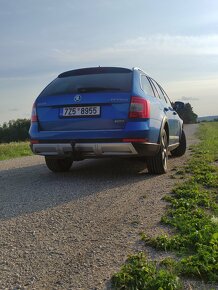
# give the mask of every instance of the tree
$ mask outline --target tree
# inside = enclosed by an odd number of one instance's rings
[[[197,122],[197,116],[198,118],[197,113],[196,115],[193,111],[192,105],[191,107],[190,103],[186,103],[185,105],[184,103],[184,108],[182,109],[177,110],[177,112],[182,120],[183,120],[184,124],[198,123]]]
[[[30,120],[28,119],[19,119],[15,120],[11,120],[7,123],[5,123],[1,126],[0,127],[0,143],[7,143],[17,141],[23,141],[28,140],[29,136],[28,133],[30,125]]]

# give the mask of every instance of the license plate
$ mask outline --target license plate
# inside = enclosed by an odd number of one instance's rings
[[[81,107],[64,107],[62,112],[62,116],[65,117],[70,117],[87,116],[99,116],[100,114],[100,106],[85,106]]]

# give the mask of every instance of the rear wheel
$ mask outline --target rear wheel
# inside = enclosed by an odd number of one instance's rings
[[[56,172],[64,172],[69,171],[70,167],[71,168],[73,161],[71,158],[64,158],[60,159],[45,157],[45,161],[47,166],[51,171]]]
[[[147,168],[149,173],[154,174],[162,174],[167,172],[168,151],[168,140],[166,132],[164,128],[161,133],[160,140],[160,149],[157,155],[148,158],[147,161]]]
[[[186,151],[186,137],[184,132],[182,129],[182,133],[180,138],[180,142],[179,146],[175,149],[171,151],[171,155],[177,157],[184,155]]]

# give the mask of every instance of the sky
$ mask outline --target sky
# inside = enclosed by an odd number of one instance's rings
[[[136,0],[132,1],[122,0],[0,0],[0,124],[19,118],[30,118],[32,104],[43,88],[60,73],[67,70],[100,65],[104,66],[139,67],[160,83],[166,91],[172,101],[180,100],[191,104],[195,113],[200,116],[213,115],[218,115],[218,0]]]

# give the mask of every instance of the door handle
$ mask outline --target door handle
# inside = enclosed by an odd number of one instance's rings
[[[177,115],[177,111],[176,113],[174,110],[173,115]]]
[[[165,112],[169,111],[169,108],[166,108],[165,106],[164,110]]]

